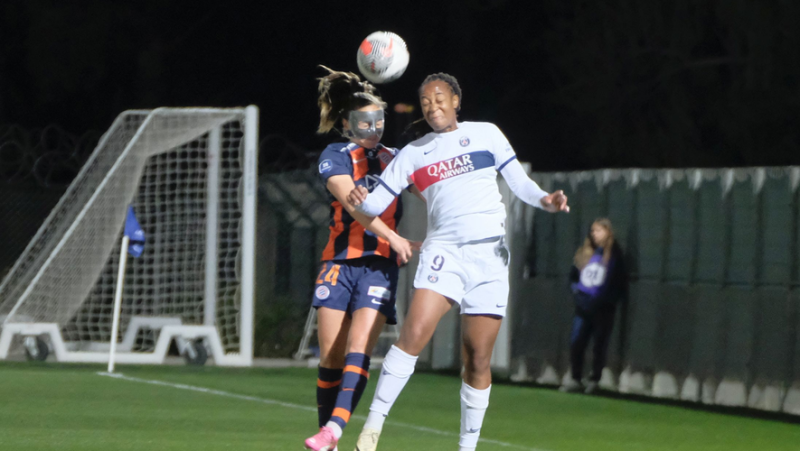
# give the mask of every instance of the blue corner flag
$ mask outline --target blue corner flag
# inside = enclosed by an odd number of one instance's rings
[[[130,245],[129,243],[128,253],[134,257],[139,257],[143,251],[145,239],[145,234],[135,216],[134,211],[132,206],[129,206],[124,229],[124,235],[129,237]]]

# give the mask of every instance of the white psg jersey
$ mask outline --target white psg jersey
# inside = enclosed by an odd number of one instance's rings
[[[506,214],[497,183],[497,172],[516,158],[514,151],[501,131],[494,124],[479,122],[461,122],[455,131],[443,133],[430,133],[404,147],[381,175],[382,184],[395,195],[414,183],[427,200],[428,226],[426,243],[434,241],[441,242],[462,243],[504,235]]]

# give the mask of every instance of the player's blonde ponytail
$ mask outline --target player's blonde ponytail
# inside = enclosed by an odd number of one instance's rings
[[[350,111],[372,104],[377,105],[382,108],[386,108],[386,104],[381,98],[375,87],[367,82],[361,82],[359,77],[351,72],[336,71],[324,66],[320,66],[330,73],[326,76],[318,79],[319,83],[318,89],[319,93],[318,104],[320,111],[320,120],[317,133],[322,134],[326,133],[333,129],[338,121],[346,117]]]

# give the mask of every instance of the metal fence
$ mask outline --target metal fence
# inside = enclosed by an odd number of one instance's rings
[[[573,307],[566,283],[573,255],[595,217],[610,217],[631,269],[631,300],[618,310],[617,325],[609,364],[602,385],[615,390],[704,403],[748,407],[800,414],[800,256],[798,250],[800,211],[799,193],[800,167],[776,168],[600,171],[564,174],[531,174],[546,190],[563,189],[571,199],[572,213],[565,215],[535,214],[526,246],[513,249],[527,254],[521,267],[513,268],[519,288],[510,319],[513,325],[510,372],[513,379],[559,384],[568,371],[568,337]]]

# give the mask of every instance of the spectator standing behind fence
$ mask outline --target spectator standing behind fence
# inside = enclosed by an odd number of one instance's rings
[[[607,360],[608,346],[613,328],[616,306],[621,300],[627,298],[628,284],[628,276],[621,248],[614,238],[613,228],[610,220],[603,218],[594,221],[582,246],[577,250],[570,276],[570,286],[575,304],[575,310],[570,337],[571,376],[561,388],[562,391],[570,392],[585,391],[588,395],[597,390],[598,384]],[[582,382],[585,351],[591,338],[593,342],[592,372],[585,388]]]

